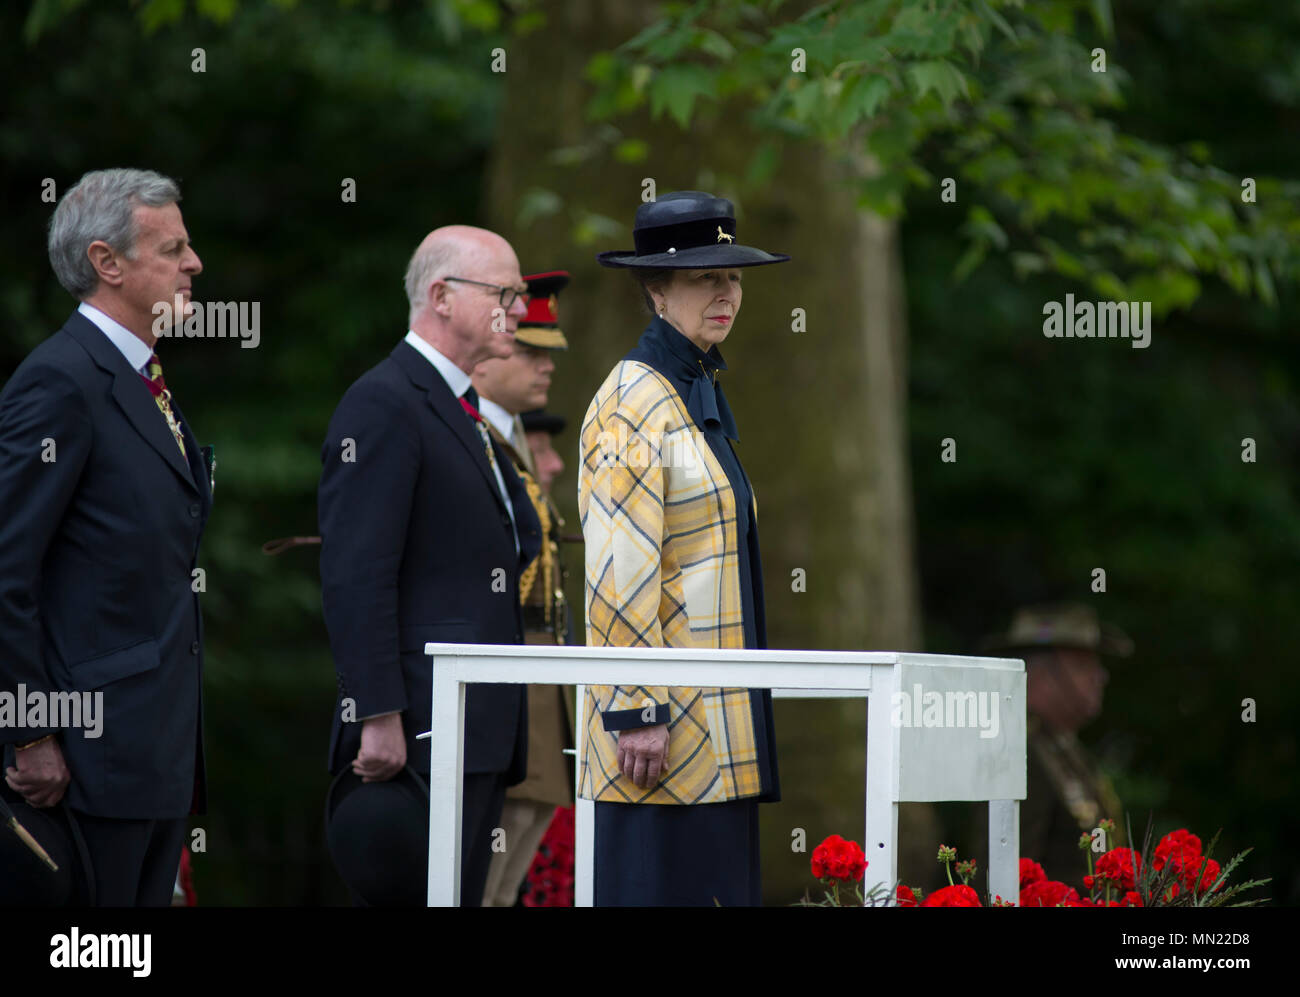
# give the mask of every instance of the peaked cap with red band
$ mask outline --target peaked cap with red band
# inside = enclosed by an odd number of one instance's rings
[[[520,321],[515,336],[517,342],[544,349],[557,350],[567,349],[567,341],[558,324],[558,293],[570,282],[570,273],[563,271],[553,271],[523,276],[528,286],[528,294],[526,299],[527,313]]]

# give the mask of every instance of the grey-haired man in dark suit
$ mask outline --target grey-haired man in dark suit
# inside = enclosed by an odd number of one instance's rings
[[[211,502],[209,470],[194,433],[165,384],[155,348],[157,336],[190,311],[191,280],[203,269],[182,220],[176,182],[149,171],[119,169],[88,173],[62,197],[51,222],[48,249],[57,278],[80,304],[61,329],[34,349],[0,391],[0,690],[16,694],[9,713],[0,703],[0,737],[9,796],[41,809],[64,804],[86,841],[96,904],[110,906],[169,904],[190,814],[205,806],[202,731],[202,623],[192,575]]]

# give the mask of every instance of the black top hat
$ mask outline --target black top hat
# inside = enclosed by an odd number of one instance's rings
[[[365,782],[348,767],[339,772],[328,790],[325,814],[327,847],[340,875],[354,895],[368,906],[422,907],[427,905],[427,878],[429,798],[426,782],[408,766],[388,781]]]
[[[566,425],[566,420],[564,416],[548,412],[543,409],[536,409],[521,413],[520,417],[524,427],[525,432],[544,431],[553,436],[562,432]]]
[[[700,191],[679,191],[638,206],[634,223],[634,251],[604,251],[596,257],[601,265],[614,268],[696,269],[720,267],[737,268],[784,262],[790,259],[788,255],[770,252],[736,243],[736,224],[733,205],[729,200]]]
[[[95,898],[93,872],[88,851],[74,816],[63,802],[54,807],[37,809],[28,804],[4,785],[0,784],[0,876],[0,907],[92,906]],[[7,822],[11,815],[57,866],[57,870],[49,867]]]

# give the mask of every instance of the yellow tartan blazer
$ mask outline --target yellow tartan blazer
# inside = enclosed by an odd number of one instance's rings
[[[727,476],[671,383],[646,363],[625,359],[614,368],[591,402],[581,429],[579,507],[585,542],[585,600],[587,645],[704,648],[743,648],[744,638],[735,497]],[[716,803],[760,795],[762,788],[749,690],[744,689],[588,686],[585,704],[586,744],[581,766],[579,796],[600,801],[672,804]],[[642,726],[647,699],[657,704],[653,722],[667,722],[670,735],[667,772],[655,787],[642,790],[617,769],[617,735],[605,725]]]

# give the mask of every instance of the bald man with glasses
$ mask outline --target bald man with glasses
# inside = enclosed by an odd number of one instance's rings
[[[540,552],[540,524],[510,460],[488,434],[469,375],[482,359],[510,357],[526,291],[515,252],[501,235],[469,226],[448,226],[431,232],[412,255],[405,282],[410,307],[408,332],[391,354],[353,384],[336,409],[325,440],[319,498],[323,608],[339,684],[330,749],[330,770],[356,794],[412,773],[427,783],[431,750],[416,737],[431,726],[431,668],[423,647],[428,642],[522,644],[524,627],[518,591],[520,572]],[[525,686],[474,684],[466,691],[461,890],[462,905],[479,906],[507,785],[523,780],[527,761],[527,719]],[[383,847],[386,820],[376,808],[372,825],[352,829],[354,852],[368,863],[383,863],[381,889],[366,868],[352,877],[335,851],[336,863],[361,903],[424,904],[428,833],[405,853]],[[357,886],[363,872],[369,893]]]

